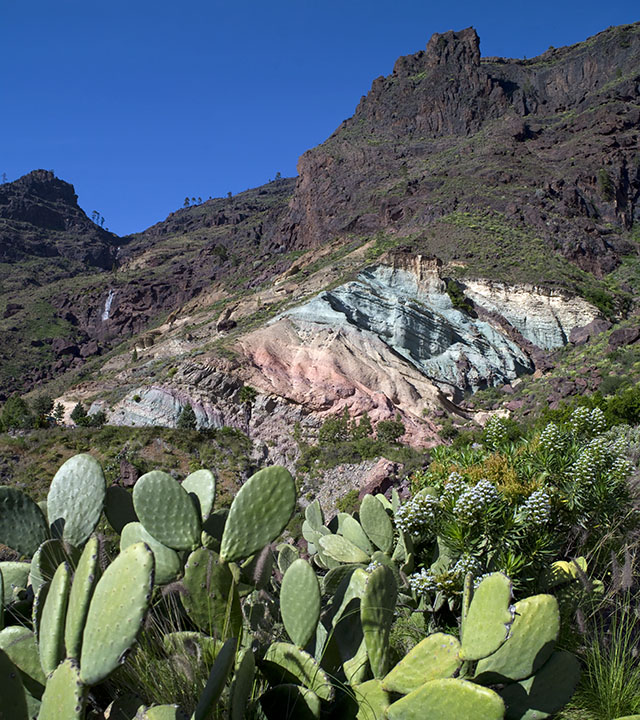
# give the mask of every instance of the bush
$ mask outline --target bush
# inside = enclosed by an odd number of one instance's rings
[[[177,422],[177,428],[183,430],[193,430],[197,429],[197,419],[194,411],[191,405],[188,404],[183,407]]]
[[[0,415],[0,429],[4,430],[17,429],[28,429],[34,427],[34,418],[25,401],[19,395],[13,395],[5,402]]]

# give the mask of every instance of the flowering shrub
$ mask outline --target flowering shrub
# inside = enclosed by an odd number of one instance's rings
[[[585,552],[602,544],[603,538],[637,520],[632,511],[628,483],[633,466],[625,456],[625,435],[603,434],[606,424],[603,411],[579,406],[564,423],[550,423],[539,433],[533,434],[517,443],[509,442],[505,423],[495,416],[486,424],[484,445],[458,449],[440,447],[432,455],[432,466],[413,477],[411,486],[417,491],[413,498],[397,509],[395,516],[398,529],[410,535],[415,547],[416,569],[409,579],[413,591],[432,600],[438,596],[454,598],[461,593],[464,577],[469,571],[476,579],[489,571],[501,570],[510,576],[520,591],[539,591],[539,579],[555,559]]]

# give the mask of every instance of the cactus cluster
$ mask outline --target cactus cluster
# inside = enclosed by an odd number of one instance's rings
[[[105,481],[85,455],[71,463],[69,502],[92,497],[88,520],[64,505],[59,481],[54,479],[55,528],[48,524],[39,506],[8,488],[0,489],[0,501],[30,527],[28,533],[18,532],[0,515],[1,539],[13,542],[32,561],[0,564],[2,602],[20,622],[0,630],[0,713],[9,707],[16,720],[82,720],[90,691],[113,673],[134,644],[153,599],[162,597],[164,584],[179,585],[182,611],[191,628],[164,636],[165,652],[179,652],[195,642],[210,663],[208,681],[192,710],[191,720],[207,719],[222,702],[228,718],[318,718],[330,714],[352,720],[410,720],[414,718],[546,718],[569,700],[580,670],[572,655],[554,650],[560,624],[559,604],[551,594],[534,595],[513,604],[511,583],[503,573],[490,573],[474,587],[472,573],[465,574],[460,637],[439,632],[427,635],[399,660],[392,655],[390,638],[399,604],[418,613],[430,611],[416,596],[406,575],[413,570],[412,534],[394,525],[400,499],[366,495],[357,515],[340,514],[327,525],[317,501],[306,507],[303,529],[309,560],[290,542],[273,546],[294,513],[296,498],[294,480],[285,468],[272,467],[255,473],[241,488],[228,511],[215,508],[215,478],[208,470],[191,474],[182,484],[158,470],[141,477],[128,501],[95,489]],[[177,705],[148,705],[121,697],[116,703],[121,718],[144,720],[189,717]],[[120,534],[120,554],[100,573],[98,540],[91,534],[103,509],[114,530]],[[547,579],[549,589],[571,587],[579,569],[558,563]],[[83,489],[79,467],[85,468],[88,486]],[[281,636],[273,637],[273,628],[281,623]]]

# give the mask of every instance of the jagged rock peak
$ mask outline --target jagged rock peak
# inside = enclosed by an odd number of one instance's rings
[[[472,26],[458,32],[450,31],[441,34],[436,32],[428,42],[426,52],[427,63],[432,66],[450,63],[476,65],[480,65],[480,40],[476,31]]]
[[[78,199],[73,185],[56,177],[52,170],[37,169],[32,171],[13,182],[0,186],[0,198],[3,196],[23,194],[28,195],[34,195],[43,200],[51,202],[61,201],[67,204],[76,205]]]

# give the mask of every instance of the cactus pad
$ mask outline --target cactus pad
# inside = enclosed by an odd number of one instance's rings
[[[68,657],[78,660],[80,656],[80,651],[83,631],[91,598],[98,579],[99,571],[98,559],[99,545],[95,535],[88,540],[78,563],[69,594],[64,640]]]
[[[269,647],[264,657],[263,665],[265,673],[277,684],[291,682],[300,683],[312,691],[322,699],[329,701],[334,697],[334,690],[326,674],[312,656],[293,645],[276,641]]]
[[[277,538],[289,521],[295,509],[296,494],[294,481],[289,471],[282,467],[275,466],[259,470],[242,486],[232,503],[224,530],[221,545],[221,560],[225,562],[232,561],[248,557]]]
[[[504,705],[499,695],[491,690],[463,680],[455,679],[440,679],[427,682],[416,690],[390,705],[387,715],[388,720],[423,720],[427,715],[424,711],[428,709],[428,720],[500,720],[504,717]]]
[[[270,689],[261,696],[260,701],[261,708],[268,720],[318,720],[321,715],[321,700],[315,693],[308,689],[295,684],[281,684]]]
[[[149,708],[143,706],[139,708],[133,720],[187,720],[187,715],[176,705],[162,705]]]
[[[369,661],[375,678],[381,678],[386,674],[389,657],[389,638],[397,597],[397,587],[393,572],[385,565],[379,565],[371,572],[366,585],[364,594],[361,601],[360,615]]]
[[[365,495],[360,506],[360,524],[371,541],[376,547],[386,553],[390,553],[393,546],[393,526],[390,518],[383,504],[375,497],[371,495]]]
[[[210,470],[204,469],[200,469],[191,474],[183,481],[182,486],[197,504],[203,522],[208,518],[213,509],[216,491],[216,480],[214,475]]]
[[[289,568],[283,577],[280,595],[281,611],[284,626],[292,641],[301,648],[305,646],[314,634],[320,617],[321,601],[320,590],[316,574],[310,565],[304,559],[297,559]]]
[[[517,681],[532,675],[546,662],[552,653],[560,629],[560,618],[557,601],[552,595],[543,594],[525,598],[514,605],[515,617],[508,639],[495,653],[479,661],[476,670],[476,678],[484,684],[503,683],[509,680]]]
[[[387,675],[382,682],[382,686],[386,691],[407,694],[415,690],[428,681],[452,677],[462,663],[458,656],[460,645],[456,637],[442,633],[436,633],[425,638],[412,648],[409,652]]]
[[[87,689],[80,680],[77,663],[73,659],[68,659],[59,665],[48,681],[42,699],[41,711],[38,720],[81,720],[84,716],[84,708],[86,699]]]
[[[103,509],[106,490],[105,478],[100,464],[89,454],[80,454],[72,457],[61,466],[52,480],[47,499],[48,517],[52,534],[77,547],[81,547],[94,530],[100,518]]]
[[[153,573],[154,559],[151,550],[141,542],[127,547],[105,571],[97,584],[90,604],[83,636],[80,667],[82,681],[89,686],[100,682],[118,666],[122,658],[134,643],[150,601],[153,584]]]
[[[580,675],[580,665],[578,661],[571,653],[564,651],[558,651],[553,653],[549,659],[535,675],[519,682],[506,685],[500,692],[507,708],[505,717],[509,720],[539,720],[549,717],[560,709],[568,702],[576,688]]]
[[[22,682],[20,673],[4,651],[0,649],[0,717],[5,717],[12,720],[29,720],[26,695]]]
[[[328,556],[339,562],[350,563],[368,563],[370,559],[369,555],[348,539],[340,535],[335,535],[330,534],[319,537],[319,546]]]
[[[277,563],[280,572],[284,574],[293,562],[299,558],[299,551],[295,546],[287,543],[282,543],[275,548],[278,552]]]
[[[305,509],[305,518],[311,527],[317,530],[324,526],[324,516],[319,501],[315,498]]]
[[[2,575],[2,603],[5,608],[13,601],[14,593],[14,589],[19,588],[27,588],[30,570],[30,564],[25,562],[5,561],[0,563],[0,572]]]
[[[204,631],[221,638],[238,637],[242,624],[242,614],[237,587],[230,569],[227,565],[220,565],[215,552],[201,548],[190,554],[185,567],[183,582],[186,592],[182,597],[182,602],[187,613],[193,622]]]
[[[463,660],[478,660],[492,654],[503,644],[506,639],[513,620],[513,610],[510,605],[511,599],[511,582],[503,573],[492,573],[482,580],[474,593],[462,627],[462,645],[460,656]]]
[[[338,520],[339,524],[338,533],[354,544],[370,556],[374,552],[374,548],[359,522],[349,514],[343,513],[338,513]]]
[[[113,529],[117,534],[121,533],[123,528],[130,522],[137,522],[138,520],[133,504],[132,494],[124,488],[117,485],[112,485],[106,490],[104,510],[107,520]]]
[[[0,649],[4,651],[19,671],[26,695],[30,716],[37,715],[37,710],[46,682],[46,678],[41,667],[37,643],[34,634],[26,628],[21,626],[9,626],[0,633]]]
[[[137,542],[143,542],[147,544],[153,553],[155,560],[155,584],[163,585],[173,581],[181,571],[182,564],[177,552],[161,543],[148,533],[144,526],[138,522],[133,522],[128,524],[123,528],[120,540],[120,551]]]
[[[383,688],[379,679],[371,679],[353,688],[358,704],[358,709],[356,720],[384,720],[390,703],[389,695]]]
[[[64,630],[70,584],[71,573],[67,562],[59,565],[52,580],[42,612],[39,639],[39,650],[41,666],[45,674],[53,672],[65,656],[64,641]]]
[[[44,542],[40,547],[32,558],[29,577],[29,581],[35,593],[43,583],[51,581],[58,566],[67,561],[72,568],[76,566],[79,556],[79,552],[74,548],[65,544],[59,539],[52,539]]]
[[[22,555],[32,556],[49,535],[47,522],[41,510],[33,500],[16,488],[5,486],[0,486],[0,542],[15,550]]]
[[[139,478],[133,490],[133,502],[136,513],[143,526],[157,541],[174,550],[192,550],[200,545],[201,535],[201,523],[200,514],[189,494],[178,482],[169,475],[161,471],[152,471]]]

